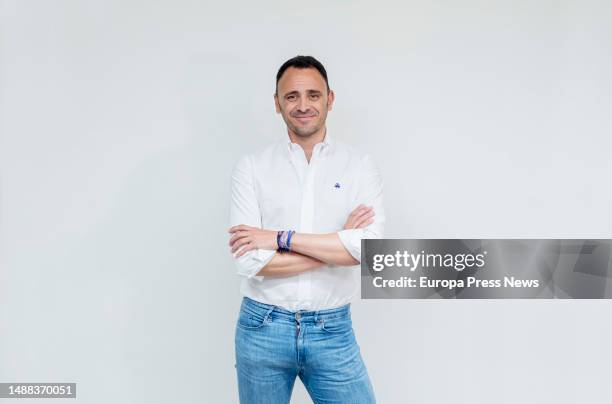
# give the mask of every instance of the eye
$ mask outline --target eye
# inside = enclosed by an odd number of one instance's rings
[[[316,94],[312,94],[311,93],[310,98],[315,100],[318,99],[319,99],[320,95]]]
[[[291,101],[295,100],[296,96],[294,95],[290,95],[285,98],[289,101]]]

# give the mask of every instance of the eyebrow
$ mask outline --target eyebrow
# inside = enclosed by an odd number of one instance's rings
[[[305,91],[309,94],[322,94],[322,92],[318,90],[312,89],[310,89]],[[283,98],[284,97],[286,97],[290,95],[299,95],[299,91],[295,90],[284,94]]]

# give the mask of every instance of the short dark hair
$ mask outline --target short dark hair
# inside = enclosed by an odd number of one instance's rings
[[[328,80],[327,73],[322,63],[318,61],[318,60],[311,56],[306,56],[298,55],[288,60],[280,67],[276,76],[276,92],[278,89],[278,83],[280,79],[286,70],[290,67],[294,67],[300,69],[311,68],[315,68],[322,76],[325,80],[328,92],[330,91]]]

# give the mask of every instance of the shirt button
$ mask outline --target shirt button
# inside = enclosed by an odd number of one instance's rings
[[[301,313],[299,312],[298,311],[295,315],[296,320],[299,321],[301,318]]]

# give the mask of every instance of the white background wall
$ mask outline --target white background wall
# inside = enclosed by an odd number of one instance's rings
[[[254,148],[286,135],[282,121],[273,108],[274,75],[282,62],[298,54],[312,54],[325,64],[338,101],[328,119],[330,134],[372,152],[384,176],[388,237],[508,237],[612,237],[610,136],[612,125],[612,4],[608,1],[312,1],[308,2],[104,1],[0,1],[0,382],[78,382],[78,403],[236,403],[232,333],[241,295],[227,245],[230,170],[238,157]],[[361,301],[353,306],[354,327],[380,403],[609,403],[612,399],[609,371],[612,343],[611,303],[607,301],[383,301]],[[303,388],[297,385],[293,403],[309,402]]]

